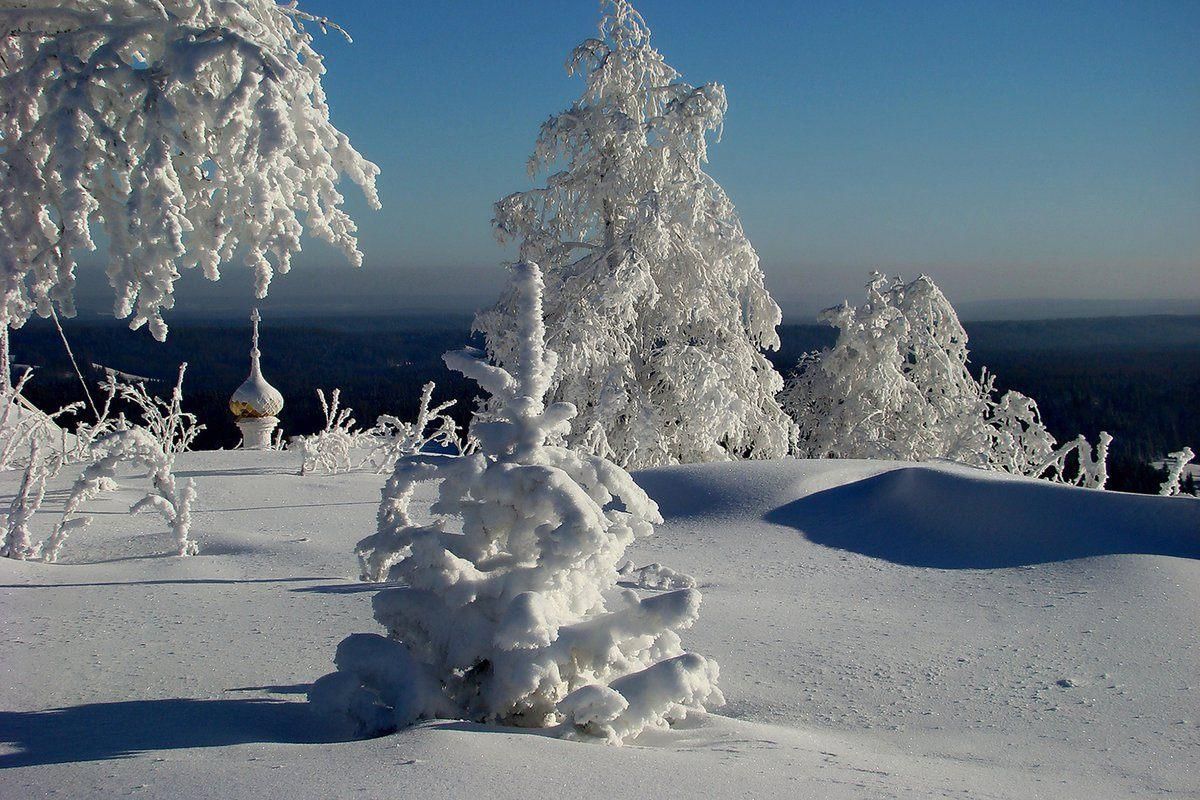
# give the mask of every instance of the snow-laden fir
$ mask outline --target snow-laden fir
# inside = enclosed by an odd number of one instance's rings
[[[714,661],[683,651],[678,631],[691,626],[697,617],[701,594],[691,586],[640,599],[632,590],[616,591],[617,567],[633,540],[650,535],[661,518],[655,505],[624,470],[606,459],[545,443],[552,434],[566,432],[576,411],[569,403],[544,403],[558,356],[544,345],[541,272],[536,265],[520,262],[512,267],[517,329],[525,345],[508,370],[488,363],[479,352],[447,353],[446,363],[479,383],[493,399],[493,413],[471,427],[479,450],[457,458],[417,455],[400,458],[383,491],[377,532],[357,545],[365,580],[388,578],[403,585],[378,592],[373,601],[374,615],[389,635],[355,634],[338,644],[335,671],[315,683],[309,695],[315,707],[347,721],[357,733],[389,732],[420,719],[447,717],[534,727],[556,726],[563,734],[621,742],[650,726],[663,727],[723,702]],[[432,524],[417,524],[410,509],[416,485],[432,481],[439,486]]]

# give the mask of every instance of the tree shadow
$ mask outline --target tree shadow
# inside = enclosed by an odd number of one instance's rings
[[[283,466],[266,466],[220,469],[202,469],[180,470],[173,473],[178,477],[188,478],[201,477],[265,476],[270,475],[297,476],[299,459],[292,467]]]
[[[288,510],[302,508],[319,508],[345,506],[378,506],[378,501],[369,500],[367,501],[343,501],[316,503],[296,503],[280,505],[270,505],[246,507],[216,508],[199,509],[192,512],[194,515],[218,513],[277,510]]]
[[[103,581],[80,583],[48,583],[0,584],[0,589],[45,589],[135,586],[178,585],[220,585],[288,583],[328,580],[328,577],[288,577],[283,578],[220,579],[216,578],[154,579],[126,581]]]
[[[311,744],[347,741],[307,703],[268,699],[213,700],[166,699],[91,704],[32,712],[0,712],[0,739],[16,751],[0,754],[0,769],[5,768],[126,758],[142,753],[189,748],[217,747],[253,743]]]
[[[815,543],[909,566],[949,569],[985,569],[1014,567],[1115,554],[1150,554],[1200,559],[1200,503],[1190,498],[1165,498],[1081,489],[1042,481],[1014,480],[918,467],[899,469],[809,495],[767,513],[764,520],[797,529]]]
[[[303,593],[334,594],[351,594],[372,592],[377,592],[383,589],[393,588],[400,584],[393,582],[360,582],[358,583],[328,584],[294,588],[289,591]]]

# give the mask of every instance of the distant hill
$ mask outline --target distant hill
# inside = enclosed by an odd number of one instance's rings
[[[1111,457],[1113,487],[1152,492],[1160,479],[1147,463],[1185,444],[1200,452],[1200,416],[1194,413],[1195,398],[1200,396],[1200,316],[1161,316],[980,322],[967,323],[974,368],[988,367],[1001,389],[1015,388],[1035,398],[1051,431],[1060,439],[1107,430],[1116,437]],[[355,409],[358,421],[370,425],[380,413],[412,415],[421,385],[429,379],[438,382],[437,398],[457,398],[456,417],[465,422],[473,407],[474,385],[444,367],[440,355],[469,341],[470,317],[464,314],[422,314],[267,318],[263,330],[263,365],[267,376],[287,398],[281,423],[288,434],[312,432],[323,423],[314,389],[341,387],[343,402]],[[171,381],[179,361],[189,361],[185,401],[208,427],[197,444],[201,449],[236,445],[239,437],[226,408],[228,396],[246,375],[249,323],[240,319],[173,319],[167,343],[158,344],[143,332],[130,332],[121,322],[94,318],[64,321],[80,365],[100,364],[132,373]],[[12,334],[14,360],[38,367],[28,394],[42,409],[82,398],[82,391],[51,323],[35,320]],[[780,330],[782,349],[770,357],[782,372],[790,371],[802,353],[832,344],[834,330],[819,325],[784,325]]]

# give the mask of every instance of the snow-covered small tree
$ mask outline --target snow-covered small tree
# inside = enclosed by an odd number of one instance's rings
[[[66,315],[74,314],[75,261],[80,252],[94,250],[93,228],[101,229],[108,242],[107,278],[116,292],[115,315],[131,318],[131,328],[148,324],[156,339],[167,335],[161,312],[173,306],[173,289],[181,269],[199,266],[208,279],[217,280],[220,265],[240,253],[253,272],[258,295],[263,297],[274,272],[287,272],[304,230],[342,250],[355,265],[361,262],[353,225],[336,185],[343,175],[361,186],[372,208],[379,205],[375,187],[376,166],[363,158],[331,123],[321,79],[326,67],[303,23],[329,24],[275,0],[0,0],[0,312],[0,325],[19,326],[34,312],[47,317],[55,306]]]
[[[1102,488],[1107,478],[1105,463],[1110,436],[1103,432],[1095,449],[1082,437],[1060,446],[1042,422],[1035,401],[1016,390],[996,396],[993,376],[984,370],[979,381],[968,371],[968,336],[947,298],[927,275],[910,282],[873,273],[867,285],[867,301],[858,308],[845,303],[822,312],[821,319],[839,330],[833,347],[804,356],[780,397],[799,428],[797,454],[803,457],[865,458],[919,461],[942,458],[984,468]]]
[[[567,441],[596,453],[610,453],[627,468],[741,457],[777,457],[788,452],[792,424],[775,399],[783,381],[760,351],[779,347],[780,310],[766,289],[757,256],[726,193],[702,168],[707,159],[707,135],[720,131],[726,109],[725,89],[716,83],[696,87],[684,82],[651,45],[647,24],[626,0],[605,2],[598,37],[585,40],[572,54],[568,71],[584,75],[586,90],[571,107],[544,122],[529,166],[531,174],[561,167],[539,188],[511,195],[496,203],[494,224],[500,240],[516,239],[522,259],[539,262],[546,271],[545,315],[549,344],[560,356],[549,399],[574,404],[579,412]],[[489,355],[503,367],[515,363],[524,344],[511,324],[517,298],[511,291],[475,321],[487,338]]]
[[[475,380],[497,400],[492,416],[473,425],[481,449],[463,457],[417,455],[400,458],[382,493],[377,532],[357,547],[366,579],[389,577],[403,584],[377,593],[373,612],[389,635],[354,634],[338,645],[335,671],[315,682],[309,697],[316,707],[347,720],[360,733],[388,732],[422,718],[451,717],[524,726],[557,726],[561,734],[618,742],[721,701],[715,662],[683,651],[678,632],[696,620],[701,596],[693,587],[640,598],[631,590],[617,588],[617,566],[627,546],[662,520],[655,505],[624,470],[605,459],[545,443],[550,436],[564,434],[576,409],[568,403],[545,404],[557,358],[544,344],[540,272],[532,263],[513,266],[516,327],[525,343],[508,370],[489,363],[475,350],[446,354],[447,365]],[[440,480],[434,522],[420,525],[409,512],[416,484]]]
[[[857,308],[846,303],[823,311],[819,318],[839,331],[834,347],[805,356],[783,394],[783,401],[798,425],[798,453],[808,457],[847,457],[916,460],[986,454],[988,390],[967,371],[967,337],[951,305],[932,281],[923,275],[909,284],[874,272],[867,286],[867,302]]]

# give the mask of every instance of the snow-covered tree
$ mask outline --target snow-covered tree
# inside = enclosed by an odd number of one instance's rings
[[[558,369],[551,382],[550,399],[574,404],[579,412],[567,442],[597,453],[608,453],[627,468],[742,457],[776,457],[787,453],[792,424],[775,399],[783,381],[760,351],[777,347],[780,310],[766,289],[757,256],[727,195],[704,170],[708,134],[720,131],[727,106],[721,85],[690,86],[651,45],[649,28],[626,0],[607,2],[597,36],[575,47],[568,67],[587,81],[583,95],[569,108],[544,122],[529,166],[531,175],[557,168],[542,187],[508,196],[496,204],[494,224],[500,240],[518,240],[521,258],[541,264],[546,272],[545,312],[549,346],[559,353]],[[511,292],[475,322],[486,336],[490,355],[501,365],[513,364],[524,344],[511,325],[516,297]]]
[[[448,353],[447,365],[475,380],[497,400],[492,416],[474,426],[480,450],[461,457],[418,455],[401,458],[382,493],[377,533],[358,544],[365,578],[398,580],[403,587],[384,589],[373,598],[374,613],[389,635],[354,634],[337,647],[336,671],[316,681],[309,696],[315,706],[350,722],[361,733],[387,732],[422,718],[452,717],[525,726],[557,726],[560,734],[618,742],[721,701],[715,662],[683,651],[678,632],[696,620],[701,595],[692,587],[641,598],[631,590],[616,588],[618,563],[627,546],[662,520],[656,506],[623,469],[603,458],[546,443],[549,437],[566,433],[576,409],[567,402],[546,403],[557,356],[544,345],[540,271],[524,261],[513,266],[515,327],[525,343],[507,369],[488,363],[476,350]],[[440,480],[433,522],[420,525],[409,512],[416,484]]]
[[[326,67],[303,23],[329,23],[272,0],[0,0],[0,324],[19,326],[33,313],[73,315],[76,258],[95,247],[93,232],[100,230],[108,242],[107,278],[116,292],[115,314],[163,339],[167,330],[161,313],[173,305],[173,288],[182,268],[200,267],[207,278],[217,280],[220,265],[240,253],[253,272],[258,295],[263,297],[274,272],[287,272],[305,231],[341,249],[356,266],[362,257],[337,184],[343,175],[360,185],[372,207],[379,207],[375,186],[376,166],[363,158],[331,123],[321,79]]]
[[[833,348],[804,356],[782,399],[798,424],[800,454],[809,457],[843,457],[919,460],[985,452],[988,391],[967,372],[967,337],[947,299],[925,275],[908,284],[874,272],[867,286],[868,301],[858,308],[845,303],[823,311],[819,318],[839,331]]]
[[[996,397],[993,376],[984,371],[979,381],[968,370],[967,334],[947,298],[927,275],[906,283],[874,272],[867,286],[867,301],[857,308],[845,303],[822,312],[821,319],[839,331],[833,347],[804,356],[780,397],[798,425],[797,454],[803,457],[895,459],[915,461],[943,458],[985,468],[1102,488],[1108,476],[1104,467],[1110,437],[1103,432],[1095,449],[1082,437],[1060,446],[1042,422],[1035,401],[1015,390]]]

